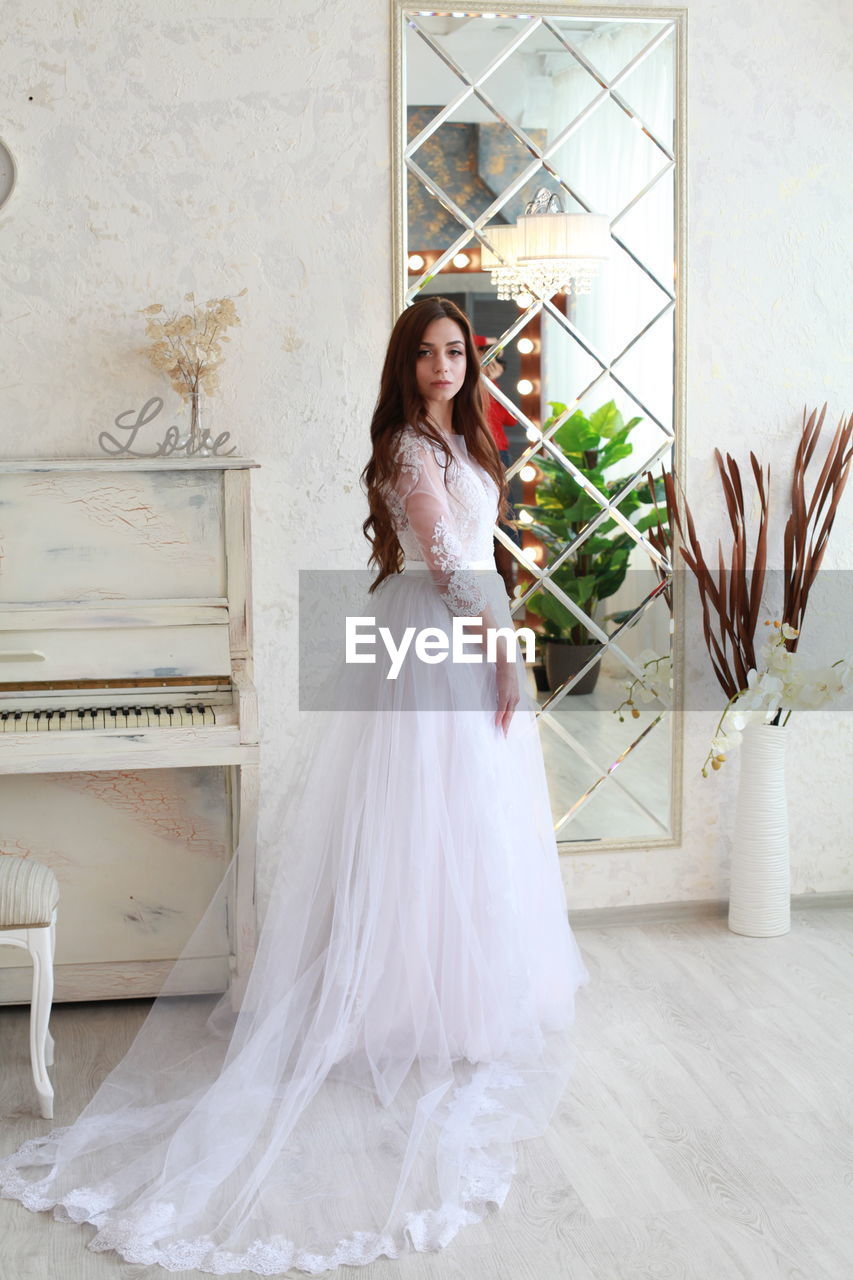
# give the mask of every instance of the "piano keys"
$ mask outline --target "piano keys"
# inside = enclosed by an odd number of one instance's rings
[[[175,706],[167,704],[137,705],[109,705],[84,708],[57,704],[51,708],[42,705],[38,711],[25,704],[0,711],[0,732],[48,732],[71,731],[100,728],[163,728],[217,724],[215,707],[210,703],[199,702]]]

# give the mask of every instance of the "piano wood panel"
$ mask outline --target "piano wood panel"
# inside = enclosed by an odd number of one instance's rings
[[[232,815],[229,791],[222,768],[188,767],[182,769],[56,773],[0,778],[0,853],[34,858],[52,868],[59,882],[56,964],[56,999],[96,998],[90,982],[81,993],[75,981],[75,970],[107,961],[112,975],[126,974],[134,995],[155,994],[164,974],[159,962],[176,958],[204,912],[228,862],[232,845]],[[226,989],[229,943],[224,915],[206,933],[195,975],[201,990]],[[31,969],[26,952],[0,947],[0,1003],[29,998]],[[152,982],[146,992],[142,979],[149,969]]]
[[[221,472],[209,470],[175,470],[165,467],[157,471],[99,470],[38,473],[0,471],[0,602],[91,600],[102,598],[169,599],[225,596],[226,576]]]
[[[42,680],[139,677],[207,676],[230,672],[229,638],[227,626],[211,625],[136,628],[107,626],[73,629],[8,630],[0,613],[0,681]],[[154,652],[157,656],[157,665],[151,665]]]
[[[0,628],[9,632],[46,627],[53,629],[79,629],[83,627],[99,628],[119,625],[141,627],[212,624],[224,626],[228,624],[228,602],[224,599],[207,600],[135,601],[102,600],[92,604],[44,602],[21,605],[5,603],[0,607]]]
[[[225,550],[229,589],[230,613],[230,636],[231,652],[235,659],[252,656],[252,618],[251,583],[248,571],[250,563],[250,471],[228,471],[223,475]]]

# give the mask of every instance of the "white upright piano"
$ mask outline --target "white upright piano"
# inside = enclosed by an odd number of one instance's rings
[[[54,998],[63,1001],[154,995],[210,902],[234,851],[239,847],[222,919],[212,921],[192,975],[192,993],[230,990],[237,1006],[255,949],[255,841],[258,799],[258,728],[252,650],[250,503],[250,459],[146,458],[0,461],[0,853],[31,857],[52,866],[60,884]],[[26,952],[0,947],[0,1005],[28,1001],[32,973]]]

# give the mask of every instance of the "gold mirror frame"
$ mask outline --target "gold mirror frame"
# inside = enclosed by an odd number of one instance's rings
[[[607,19],[670,22],[674,40],[673,67],[673,204],[674,234],[673,339],[673,410],[671,464],[677,476],[683,476],[685,463],[686,381],[686,95],[687,9],[632,6],[575,6],[558,3],[526,3],[520,10],[500,8],[482,0],[474,0],[460,7],[465,16],[489,15],[512,18]],[[670,578],[672,596],[671,645],[673,686],[672,701],[650,728],[667,717],[670,725],[669,833],[653,838],[566,840],[557,839],[560,853],[579,855],[594,852],[679,846],[682,838],[683,730],[685,575],[683,569]],[[407,212],[407,166],[404,158],[407,142],[406,70],[404,60],[407,16],[456,16],[456,10],[424,10],[409,0],[391,0],[392,36],[391,52],[392,62],[392,313],[395,318],[405,308],[408,285],[407,229],[403,222]],[[597,787],[613,777],[620,761],[645,735],[646,729],[582,797],[584,802]],[[677,541],[673,530],[673,571],[676,563]]]

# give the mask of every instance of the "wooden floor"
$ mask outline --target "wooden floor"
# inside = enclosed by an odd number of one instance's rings
[[[769,940],[730,934],[723,916],[686,922],[576,929],[592,980],[578,995],[578,1066],[547,1138],[520,1146],[519,1173],[502,1210],[460,1233],[446,1251],[339,1270],[354,1280],[736,1280],[853,1280],[853,909],[814,908],[794,911],[791,933]],[[0,1272],[5,1280],[98,1280],[102,1277],[163,1279],[167,1271],[124,1263],[114,1254],[95,1254],[84,1248],[95,1229],[61,1222],[0,1199]],[[70,1121],[132,1039],[149,1001],[56,1005],[51,1023],[56,1041],[56,1125]],[[26,1008],[0,1008],[0,1150],[6,1151],[50,1126],[33,1115],[26,1052]]]

